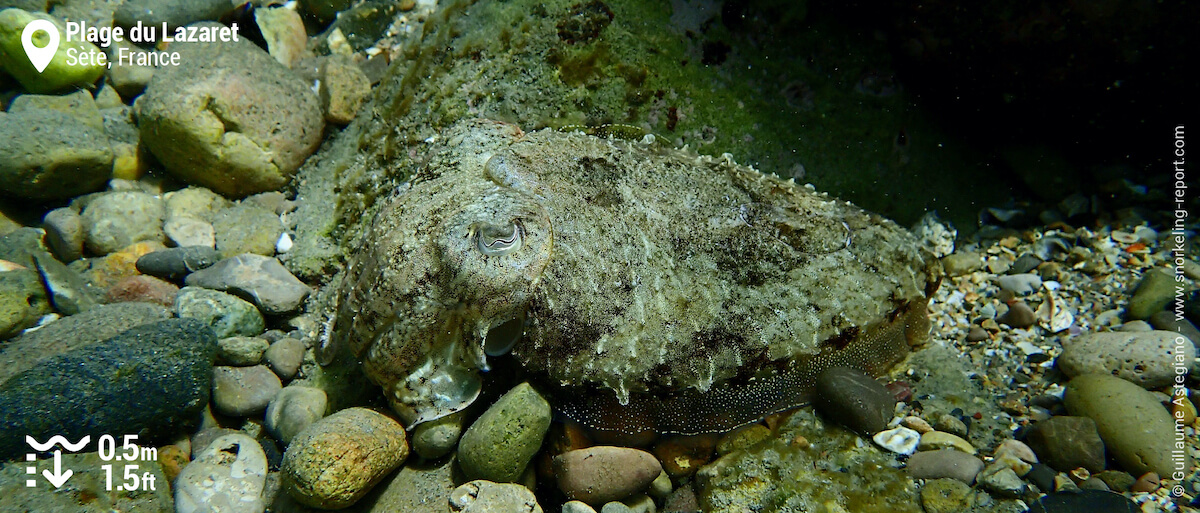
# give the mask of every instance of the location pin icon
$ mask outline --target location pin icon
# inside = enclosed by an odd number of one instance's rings
[[[39,73],[43,72],[56,53],[60,42],[60,37],[57,27],[49,20],[37,19],[27,24],[22,33],[22,43],[25,51],[30,61]],[[39,30],[46,32],[49,40],[47,46],[39,47],[34,45],[33,36]]]

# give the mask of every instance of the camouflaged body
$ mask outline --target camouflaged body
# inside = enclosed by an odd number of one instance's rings
[[[583,422],[602,428],[694,432],[727,429],[804,401],[816,373],[832,364],[848,364],[880,374],[927,336],[926,299],[937,282],[936,260],[926,257],[912,234],[888,220],[841,201],[720,158],[658,147],[649,140],[628,141],[544,130],[526,134],[513,125],[475,119],[457,124],[434,143],[424,164],[378,213],[343,279],[332,339],[359,354],[368,377],[383,387],[393,407],[410,426],[460,410],[475,399],[486,376],[485,340],[492,328],[517,326],[524,335],[510,347],[517,360],[562,398],[556,406]]]

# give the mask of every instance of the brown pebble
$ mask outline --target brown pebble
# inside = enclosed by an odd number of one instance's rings
[[[140,275],[135,275],[122,278],[109,288],[106,293],[106,303],[131,302],[146,302],[159,304],[168,308],[172,308],[179,289],[176,285],[152,276]]]
[[[1159,488],[1160,484],[1160,478],[1158,474],[1154,472],[1148,472],[1137,479],[1130,489],[1131,492],[1144,492],[1148,493],[1153,492]]]
[[[989,338],[988,332],[980,326],[972,326],[968,332],[966,336],[966,341],[971,342],[978,342],[986,340]]]
[[[1018,301],[1009,306],[1009,310],[1003,315],[996,319],[1001,323],[1016,328],[1030,328],[1036,321],[1036,314],[1027,304],[1022,301]]]
[[[568,498],[585,502],[593,506],[599,506],[612,501],[624,499],[646,489],[663,470],[658,460],[651,454],[637,449],[609,446],[599,446],[567,452],[554,458],[555,471],[558,477],[558,487]]]

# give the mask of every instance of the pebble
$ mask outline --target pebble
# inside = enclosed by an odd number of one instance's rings
[[[1020,441],[1012,439],[1005,439],[1000,444],[993,453],[996,458],[1012,457],[1030,463],[1038,463],[1039,461],[1033,449],[1026,444]]]
[[[324,418],[300,432],[291,442],[285,454],[281,468],[283,487],[292,498],[305,505],[323,509],[340,509],[350,506],[359,500],[386,476],[402,464],[408,455],[409,449],[404,428],[399,422],[378,412],[363,408],[349,408]]]
[[[1168,310],[1164,310],[1151,316],[1149,320],[1154,329],[1175,333],[1186,337],[1195,345],[1200,344],[1200,330],[1190,321],[1186,317],[1176,321],[1174,313]]]
[[[921,434],[927,433],[935,429],[927,422],[919,417],[910,415],[905,417],[902,421],[902,424],[906,427],[915,431]]]
[[[258,365],[247,367],[238,367],[218,366],[213,368],[213,405],[219,413],[232,416],[243,417],[262,412],[282,387],[279,378],[265,366]]]
[[[38,252],[33,254],[36,267],[48,292],[51,303],[56,310],[65,315],[74,315],[92,308],[98,304],[98,300],[94,295],[92,290],[79,274],[44,252]]]
[[[304,343],[294,338],[288,337],[277,340],[266,349],[264,356],[269,367],[283,380],[290,380],[296,376],[302,365],[306,349]]]
[[[328,400],[325,391],[317,388],[296,385],[292,385],[282,389],[271,400],[266,410],[265,422],[267,430],[285,445],[290,444],[294,437],[306,428],[324,417],[328,406]]]
[[[1150,493],[1155,491],[1161,486],[1160,477],[1156,472],[1148,472],[1137,479],[1129,489],[1131,492],[1138,493]]]
[[[1018,301],[1009,306],[1009,310],[997,318],[997,322],[1016,328],[1029,328],[1036,322],[1037,317],[1034,311],[1024,302]]]
[[[596,510],[589,505],[581,501],[569,501],[563,505],[562,513],[596,513]]]
[[[371,92],[370,81],[353,60],[345,56],[333,55],[324,61],[320,71],[321,75],[319,94],[326,121],[336,124],[344,125],[353,120],[363,102]]]
[[[1128,471],[1140,475],[1153,470],[1161,475],[1169,475],[1173,468],[1170,459],[1174,429],[1173,419],[1154,394],[1129,382],[1112,376],[1099,374],[1086,374],[1074,378],[1067,384],[1064,402],[1070,415],[1085,416],[1093,420],[1108,452]]]
[[[460,486],[452,491],[449,498],[450,511],[460,513],[539,513],[543,511],[532,492],[522,485],[510,483],[497,483],[485,480],[474,480]]]
[[[507,392],[485,411],[463,434],[458,446],[458,458],[465,475],[471,479],[484,479],[496,482],[516,482],[542,443],[550,424],[551,414],[549,403],[527,383],[522,383]]]
[[[988,332],[980,326],[976,325],[972,325],[965,338],[967,342],[978,342],[987,340],[990,338]]]
[[[647,489],[663,470],[661,464],[649,453],[637,449],[609,446],[597,446],[567,452],[554,457],[553,464],[559,489],[570,499],[580,500],[593,506],[599,506],[608,502],[622,500]]]
[[[983,263],[982,254],[975,252],[956,252],[941,259],[944,269],[948,275],[954,277],[967,275],[977,271],[983,268]]]
[[[653,480],[647,491],[648,495],[660,501],[664,500],[669,497],[673,489],[673,484],[669,475],[665,471]]]
[[[846,367],[833,367],[822,372],[816,378],[813,401],[815,407],[826,417],[863,436],[870,436],[885,429],[895,410],[896,402],[895,396],[879,381],[859,370]]]
[[[932,431],[921,435],[918,445],[918,449],[922,451],[926,451],[942,449],[955,449],[973,455],[977,453],[976,449],[967,441],[955,435],[939,431]]]
[[[63,207],[52,210],[45,215],[42,222],[42,226],[46,231],[46,241],[56,257],[60,260],[67,263],[77,260],[83,256],[84,238],[82,219],[78,212],[71,208]]]
[[[87,249],[96,255],[106,255],[122,249],[134,243],[144,241],[161,241],[165,238],[162,229],[165,211],[162,200],[148,193],[132,191],[104,193],[90,201],[80,214]]]
[[[424,459],[431,460],[439,458],[453,451],[457,445],[464,428],[465,412],[462,411],[420,424],[412,432],[412,444],[414,452]]]
[[[993,463],[979,473],[977,478],[981,486],[994,495],[1004,498],[1019,498],[1026,490],[1026,485],[1013,469],[1001,463]]]
[[[1092,490],[1109,491],[1110,489],[1104,481],[1094,477],[1092,477],[1085,480],[1078,485],[1081,490]]]
[[[1031,483],[1037,486],[1040,491],[1049,493],[1054,490],[1054,482],[1057,472],[1052,468],[1042,463],[1036,463],[1031,465],[1031,469],[1024,477]]]
[[[178,52],[180,65],[159,68],[136,103],[142,144],[160,161],[168,172],[186,182],[207,187],[230,197],[240,197],[260,192],[276,190],[286,184],[299,166],[317,147],[322,139],[324,121],[318,98],[307,83],[251,42],[244,39],[238,42],[174,42],[170,50]],[[222,230],[213,218],[219,248]],[[224,254],[231,256],[247,251],[237,250]],[[278,237],[277,232],[271,239],[272,248]]]
[[[178,247],[200,246],[201,247],[214,248],[216,243],[215,231],[211,223],[196,218],[181,216],[174,216],[168,218],[164,223],[163,230],[165,235],[170,242]]]
[[[261,496],[265,486],[268,465],[266,456],[257,442],[247,435],[238,433],[223,436],[215,440],[193,461],[185,467],[172,485],[175,492],[176,513],[206,513],[216,511],[235,513],[261,513],[266,508]]]
[[[109,303],[132,302],[142,302],[159,304],[167,308],[172,308],[179,291],[179,287],[171,283],[152,276],[140,275],[136,275],[122,278],[106,290],[105,302]]]
[[[1035,255],[1026,253],[1017,259],[1010,268],[1008,272],[1011,274],[1022,274],[1031,272],[1038,268],[1043,262],[1043,260]],[[1033,288],[1036,289],[1040,287],[1040,282]]]
[[[966,484],[956,479],[931,479],[923,485],[920,492],[921,503],[926,513],[960,513],[968,510],[973,507],[975,503],[973,490]]]
[[[57,49],[43,70],[38,71],[24,57],[18,58],[10,57],[8,53],[0,62],[0,67],[19,82],[25,90],[35,93],[54,93],[88,86],[94,83],[103,75],[105,67],[99,63],[73,62],[67,55],[100,54],[101,50],[91,43],[77,38],[67,39],[64,22],[41,12],[32,13],[21,9],[13,8],[0,11],[0,46],[16,50],[22,48],[23,28],[36,19],[49,20],[57,26],[61,37]],[[16,125],[21,131],[44,135],[28,128],[35,125]],[[14,5],[6,2],[5,7]]]
[[[165,249],[146,254],[137,259],[135,266],[139,272],[149,275],[167,279],[179,279],[195,271],[209,267],[221,259],[220,253],[211,247],[199,246],[188,246]]]
[[[701,513],[699,503],[694,490],[692,484],[688,483],[680,486],[674,490],[664,503],[663,512],[678,513]]]
[[[220,211],[213,215],[212,224],[215,234],[216,249],[226,258],[234,257],[246,253],[273,257],[277,241],[283,233],[283,226],[278,215],[271,211],[248,204],[241,204]]]
[[[1105,462],[1105,447],[1097,430],[1096,423],[1087,417],[1057,416],[1035,424],[1027,431],[1026,440],[1039,456],[1041,461],[1060,471],[1069,471],[1076,468],[1083,467],[1094,473],[1104,470]]]
[[[907,470],[910,476],[915,479],[932,479],[951,478],[970,484],[974,482],[976,477],[984,468],[984,463],[978,458],[964,452],[952,449],[942,449],[942,450],[918,452],[909,458],[907,464]]]
[[[1093,476],[1103,481],[1111,490],[1119,492],[1129,491],[1135,482],[1135,478],[1127,472],[1112,470],[1107,470]]]
[[[873,436],[873,441],[882,448],[897,454],[913,454],[917,448],[922,435],[916,431],[905,427],[896,427],[891,429],[879,432]]]
[[[1083,334],[1065,343],[1063,351],[1056,363],[1063,372],[1071,377],[1089,373],[1110,374],[1148,389],[1156,389],[1171,385],[1175,376],[1175,349],[1181,347],[1183,361],[1191,362],[1196,356],[1196,347],[1190,343],[1176,344],[1177,333],[1166,331],[1151,331],[1147,332],[1103,332]]]
[[[169,319],[136,327],[103,341],[91,343],[65,353],[40,360],[35,365],[0,384],[0,424],[7,430],[43,440],[57,434],[74,441],[88,435],[95,439],[104,434],[145,432],[159,436],[175,432],[197,416],[207,401],[217,340],[206,326],[193,320]],[[29,450],[24,437],[0,436],[0,459],[12,458]]]
[[[1156,268],[1146,271],[1129,301],[1127,312],[1128,319],[1144,320],[1150,318],[1155,314],[1165,309],[1174,296],[1175,284],[1173,275],[1167,270],[1160,268]]]
[[[942,412],[935,417],[933,425],[935,429],[960,437],[966,437],[968,434],[968,426],[957,416],[946,412]]]
[[[614,501],[607,503],[601,508],[600,513],[656,513],[655,503],[652,498],[646,495],[638,495],[631,498],[620,501]]]
[[[147,241],[134,244],[117,252],[107,255],[102,258],[89,260],[91,266],[85,275],[92,285],[104,289],[112,286],[124,277],[137,275],[136,262],[140,257],[153,252],[166,249],[159,241]]]
[[[195,287],[183,287],[175,299],[175,312],[178,317],[196,318],[210,325],[220,338],[235,336],[254,336],[262,333],[265,323],[260,312],[251,304],[227,293]]]
[[[307,36],[304,24],[299,13],[295,10],[281,6],[277,7],[266,6],[254,10],[255,23],[267,44],[268,53],[281,64],[290,68],[303,55],[307,41]]]
[[[168,218],[179,217],[187,217],[207,221],[211,219],[215,213],[231,206],[232,202],[207,188],[192,186],[165,194],[165,198]]]
[[[292,313],[299,309],[312,290],[297,279],[275,258],[248,253],[222,260],[209,267],[190,273],[186,279],[187,285],[231,292],[250,299],[264,314],[277,315]]]
[[[220,339],[218,343],[218,363],[231,366],[251,366],[260,363],[270,344],[263,338],[253,337],[236,336]]]
[[[1091,490],[1083,490],[1079,492],[1062,492],[1050,494],[1042,497],[1030,505],[1029,513],[1138,513],[1142,511],[1135,503],[1123,495],[1111,492]]]
[[[0,148],[0,194],[25,198],[37,201],[59,200],[100,190],[111,175],[113,155],[109,142],[102,131],[81,123],[69,114],[48,109],[30,109],[20,112],[0,113],[0,138],[6,142]],[[27,130],[28,126],[39,126],[40,130]]]
[[[1001,276],[996,279],[1001,289],[1011,292],[1017,295],[1028,295],[1040,289],[1042,285],[1042,281],[1039,275],[1028,273],[1022,273],[1020,274],[1012,274]]]
[[[18,335],[23,329],[30,327],[37,323],[39,318],[51,312],[51,308],[46,291],[37,272],[23,267],[22,269],[0,272],[0,340]],[[0,370],[5,365],[5,361],[0,360]],[[7,346],[0,345],[0,352]]]

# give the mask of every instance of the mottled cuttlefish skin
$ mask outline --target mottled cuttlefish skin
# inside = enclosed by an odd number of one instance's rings
[[[893,222],[802,186],[717,158],[657,147],[650,140],[628,141],[546,130],[526,134],[511,124],[474,119],[447,129],[414,177],[381,208],[343,278],[332,339],[361,357],[366,374],[383,388],[393,408],[410,427],[461,410],[478,397],[488,356],[509,350],[528,373],[538,377],[560,412],[599,429],[693,433],[726,430],[807,401],[814,376],[831,365],[849,365],[880,375],[928,337],[927,299],[937,285],[940,268],[911,234]]]

